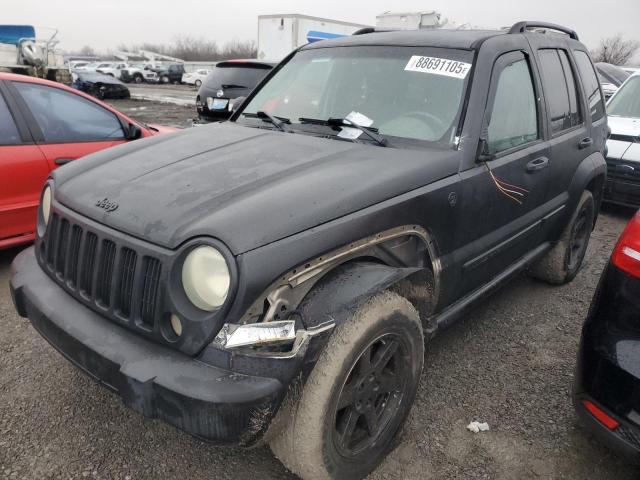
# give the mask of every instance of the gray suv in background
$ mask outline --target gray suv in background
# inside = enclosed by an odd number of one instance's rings
[[[230,60],[217,63],[210,74],[206,78],[199,89],[196,99],[196,107],[200,120],[209,121],[219,121],[228,119],[231,115],[234,107],[234,103],[238,98],[242,99],[250,93],[275,65],[275,63],[255,60]]]

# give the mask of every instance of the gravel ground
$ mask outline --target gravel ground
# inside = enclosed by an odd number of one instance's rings
[[[466,318],[428,344],[421,387],[400,445],[372,475],[371,479],[639,479],[640,469],[632,467],[608,451],[579,426],[569,398],[579,331],[601,272],[615,241],[632,212],[610,208],[600,217],[581,272],[571,284],[554,288],[521,276],[487,301]],[[292,478],[265,447],[249,451],[215,447],[203,443],[160,422],[144,418],[123,406],[117,396],[94,383],[54,351],[13,309],[7,287],[11,260],[19,250],[0,251],[0,304],[0,478],[46,479],[50,478],[152,479],[156,478],[225,479],[273,479]],[[186,127],[194,109],[132,100],[112,102],[118,109],[138,119]],[[472,420],[488,421],[491,431],[474,435],[464,428]]]
[[[130,117],[143,123],[152,123],[159,124],[181,128],[191,127],[193,119],[197,117],[197,113],[195,109],[195,93],[194,95],[193,105],[189,106],[172,104],[162,104],[149,101],[132,99],[126,100],[109,100],[108,103],[121,112]]]

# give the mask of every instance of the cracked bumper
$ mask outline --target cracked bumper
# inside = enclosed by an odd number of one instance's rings
[[[35,329],[68,360],[102,384],[119,394],[125,404],[149,418],[158,418],[197,437],[216,442],[248,445],[255,443],[266,429],[270,416],[264,412],[273,412],[284,395],[284,385],[279,379],[241,374],[207,364],[166,347],[149,341],[109,321],[76,301],[44,273],[35,259],[33,247],[19,254],[12,264],[10,287],[12,298],[19,314],[29,319]]]

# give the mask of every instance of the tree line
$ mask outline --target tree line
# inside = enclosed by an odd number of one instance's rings
[[[234,40],[221,46],[215,41],[187,36],[176,37],[172,44],[146,42],[138,44],[121,44],[117,46],[116,51],[138,52],[142,49],[188,61],[217,61],[235,58],[257,58],[257,46],[255,41],[242,41]],[[87,56],[98,56],[107,57],[112,55],[113,51],[99,52],[87,45],[72,54]]]
[[[146,43],[128,45],[120,44],[116,50],[135,52],[142,50],[146,50],[182,59],[186,61],[216,61],[234,58],[255,58],[257,54],[257,46],[255,41],[242,41],[234,40],[221,46],[215,41],[188,36],[179,36],[171,44],[157,43]],[[633,59],[640,46],[638,41],[625,39],[620,33],[614,36],[602,39],[597,48],[591,52],[594,62],[604,62],[616,65],[625,65]],[[89,46],[85,46],[74,54],[89,56],[109,56],[110,52],[102,54]]]

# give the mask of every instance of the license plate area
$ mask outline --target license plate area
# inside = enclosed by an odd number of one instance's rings
[[[208,97],[207,100],[207,105],[210,111],[211,110],[223,110],[227,109],[229,103],[229,99],[224,99]]]

